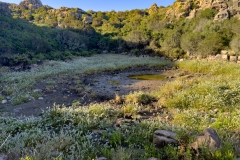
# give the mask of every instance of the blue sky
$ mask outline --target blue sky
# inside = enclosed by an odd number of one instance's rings
[[[82,9],[86,11],[92,9],[90,10],[99,11],[109,11],[113,10],[118,11],[122,11],[134,9],[142,9],[149,8],[153,3],[157,3],[158,6],[162,5],[163,6],[167,6],[173,4],[173,2],[176,0],[41,0],[44,5],[48,5],[54,8],[58,8],[62,6],[69,7],[77,7]],[[14,3],[18,4],[23,0],[0,0],[1,1],[7,2],[10,3]]]

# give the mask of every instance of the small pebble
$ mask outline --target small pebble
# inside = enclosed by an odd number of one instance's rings
[[[7,102],[7,100],[2,100],[2,104],[6,104]]]

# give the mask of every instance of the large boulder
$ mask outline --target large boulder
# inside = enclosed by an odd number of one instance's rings
[[[156,148],[160,148],[166,146],[164,145],[172,144],[174,145],[178,144],[177,138],[177,134],[173,132],[165,130],[156,130],[154,133],[154,135],[153,142]]]
[[[222,142],[217,133],[214,129],[210,128],[209,128],[205,130],[196,137],[196,141],[190,145],[193,149],[198,150],[203,147],[207,147],[211,150],[213,150],[220,149],[222,146]]]

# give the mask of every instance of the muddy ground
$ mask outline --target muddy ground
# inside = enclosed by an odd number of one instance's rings
[[[35,97],[31,97],[29,102],[22,104],[14,106],[9,103],[0,106],[1,112],[5,112],[9,114],[13,114],[15,116],[25,115],[26,116],[38,116],[42,111],[48,109],[46,108],[52,107],[54,103],[61,105],[70,106],[74,103],[79,103],[82,105],[87,105],[91,103],[97,103],[107,101],[114,98],[116,94],[121,95],[125,95],[135,91],[143,91],[147,93],[157,90],[162,86],[169,81],[173,81],[179,74],[184,72],[177,69],[166,67],[158,68],[154,68],[139,67],[135,68],[131,68],[121,71],[111,71],[86,75],[76,75],[72,76],[66,75],[60,75],[53,78],[49,78],[35,84],[33,91],[36,94]],[[131,75],[139,75],[141,74],[160,74],[165,75],[166,78],[161,80],[147,80],[129,79],[128,76]]]

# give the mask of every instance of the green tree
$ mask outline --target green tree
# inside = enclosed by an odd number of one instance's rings
[[[224,41],[222,37],[219,33],[213,32],[215,33],[212,33],[208,35],[204,38],[204,40],[199,43],[198,50],[199,54],[203,55],[204,56],[211,55],[215,55],[220,52],[220,51],[223,47]]]
[[[236,55],[240,55],[240,36],[235,36],[237,37],[234,37],[230,43],[231,50],[232,49],[235,53]]]

